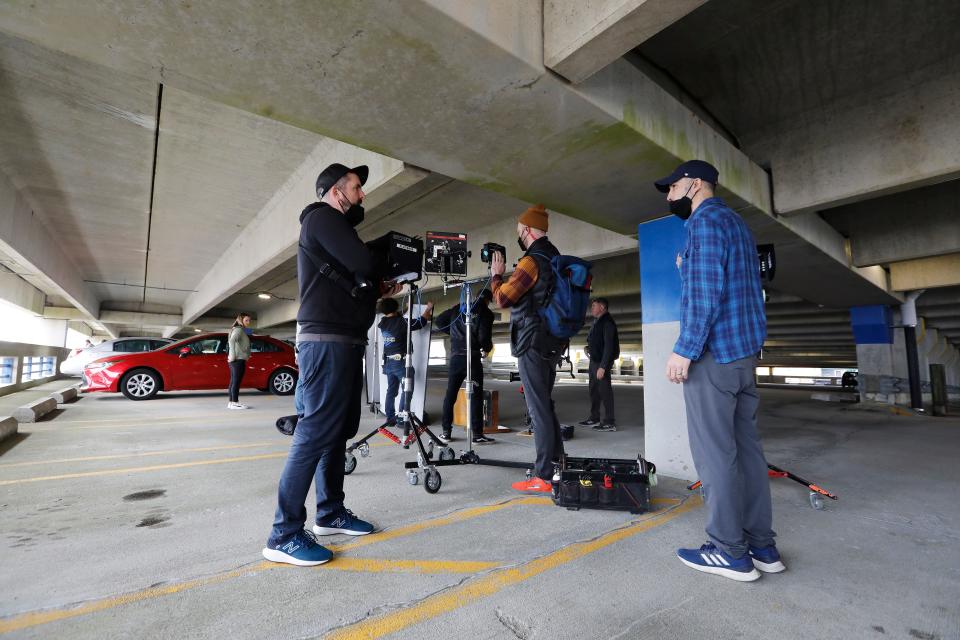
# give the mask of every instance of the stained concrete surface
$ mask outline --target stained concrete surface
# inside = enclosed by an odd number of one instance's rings
[[[676,546],[702,544],[704,511],[679,482],[663,479],[655,491],[659,512],[638,517],[616,512],[569,511],[535,500],[517,500],[508,483],[523,475],[515,470],[490,467],[443,468],[443,487],[435,496],[407,483],[401,465],[415,456],[380,437],[346,482],[348,506],[386,532],[369,538],[332,537],[325,542],[342,546],[334,562],[312,570],[264,564],[259,553],[272,520],[277,481],[289,440],[274,431],[273,418],[291,410],[292,399],[243,393],[251,411],[227,412],[223,393],[175,393],[137,404],[117,395],[90,394],[63,408],[54,419],[21,427],[28,435],[0,455],[0,634],[21,637],[259,638],[363,637],[394,630],[394,637],[559,638],[960,638],[960,554],[957,550],[960,514],[953,495],[960,475],[954,460],[960,448],[960,420],[897,416],[886,410],[811,401],[808,391],[763,390],[761,420],[768,460],[818,482],[841,497],[821,511],[811,509],[805,488],[786,480],[772,480],[778,541],[789,571],[747,585],[692,572],[673,557]],[[642,386],[616,385],[620,432],[603,434],[580,429],[567,450],[574,455],[633,455],[642,445]],[[533,441],[511,432],[480,451],[482,456],[518,460],[532,459]],[[562,421],[585,418],[585,386],[561,384],[555,394]],[[523,413],[517,384],[499,383],[502,423],[518,427]],[[428,408],[439,415],[440,382],[431,380]],[[361,433],[377,424],[365,413]]]

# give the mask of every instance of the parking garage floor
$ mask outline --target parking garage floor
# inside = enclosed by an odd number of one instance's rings
[[[544,498],[517,495],[508,488],[523,472],[495,467],[442,468],[443,486],[435,496],[408,484],[401,465],[415,456],[380,437],[346,482],[348,507],[377,524],[381,532],[362,538],[330,537],[336,560],[314,569],[294,568],[265,562],[259,554],[272,520],[278,479],[289,440],[274,430],[273,419],[291,411],[292,399],[244,393],[251,411],[226,411],[223,393],[174,393],[136,404],[118,395],[91,394],[64,406],[50,419],[21,426],[18,438],[0,444],[0,634],[12,637],[137,638],[370,638],[374,637],[573,638],[960,638],[960,508],[955,497],[960,475],[960,419],[896,415],[885,409],[812,401],[809,391],[764,390],[761,420],[768,460],[817,482],[841,497],[821,511],[812,509],[805,488],[786,480],[772,480],[778,542],[789,570],[746,585],[688,570],[673,556],[676,547],[703,544],[703,507],[681,482],[661,479],[654,512],[638,516],[616,512],[564,510]],[[641,385],[616,386],[620,431],[606,434],[579,429],[566,448],[575,455],[633,456],[643,445]],[[515,460],[533,459],[533,441],[514,432],[483,448],[480,455]],[[562,422],[585,418],[585,386],[564,384],[555,393]],[[518,426],[523,412],[517,384],[492,383],[501,393],[501,423]],[[441,381],[431,381],[428,407],[438,416]],[[361,433],[376,426],[373,417],[364,417]]]

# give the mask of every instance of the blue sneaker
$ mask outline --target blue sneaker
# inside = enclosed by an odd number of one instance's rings
[[[687,566],[703,572],[719,575],[739,581],[748,582],[759,579],[761,575],[748,554],[739,559],[734,558],[715,546],[711,541],[696,549],[678,549],[677,554],[678,558]]]
[[[371,534],[374,530],[374,526],[370,523],[356,517],[349,509],[344,508],[339,512],[334,513],[319,519],[313,528],[313,532],[317,535],[324,535],[345,534],[357,536]]]
[[[332,552],[318,543],[312,534],[302,530],[286,543],[273,548],[269,546],[262,549],[262,554],[265,559],[273,562],[290,564],[298,566],[315,566],[328,562],[332,557]]]
[[[753,565],[761,571],[768,573],[778,573],[784,571],[786,568],[775,545],[771,545],[764,548],[758,548],[751,545],[749,548],[749,555],[752,559]]]

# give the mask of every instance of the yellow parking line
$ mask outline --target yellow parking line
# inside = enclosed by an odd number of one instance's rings
[[[97,600],[73,608],[32,612],[0,620],[0,634],[80,616],[144,600],[172,594],[199,587],[221,583],[230,579],[276,568],[304,570],[290,565],[262,561],[247,567],[208,577],[171,585],[146,589],[129,594]],[[412,560],[389,560],[369,558],[337,558],[333,562],[315,567],[319,570],[330,570],[378,573],[412,573],[425,574],[472,573],[497,567],[500,563],[488,562]]]
[[[497,570],[479,579],[428,598],[409,608],[375,617],[338,629],[327,635],[327,639],[349,640],[377,638],[400,631],[410,626],[462,607],[547,571],[597,551],[629,537],[664,524],[699,505],[702,501],[697,497],[692,497],[672,509],[655,513],[633,524],[610,532],[591,541],[572,544],[545,556],[516,567]]]
[[[274,453],[200,461],[118,469],[35,477],[12,480],[0,481],[0,486],[46,481],[135,473],[201,466],[271,459],[286,457],[288,451]]]
[[[135,457],[141,457],[185,453],[203,452],[232,449],[253,448],[272,445],[276,445],[276,441],[267,441],[257,443],[209,447],[166,450],[107,455],[69,458],[11,463],[0,463],[0,468],[8,468],[35,465],[95,461]]]
[[[160,587],[150,588],[124,595],[100,599],[76,607],[25,613],[0,620],[0,634],[96,612],[204,586],[221,583],[233,578],[248,575],[269,569],[289,566],[266,561],[261,561],[250,566],[207,577]],[[340,569],[358,571],[359,567],[368,566],[371,571],[380,572],[406,570],[421,573],[451,572],[455,568],[464,568],[469,572],[483,570],[498,566],[494,563],[481,563],[430,561],[393,561],[366,559],[354,559],[337,557],[330,564],[320,565],[318,569]],[[469,509],[446,516],[423,521],[416,524],[365,536],[361,539],[367,544],[399,537],[432,528],[463,521],[511,506],[523,504],[548,504],[550,499],[538,498],[519,498],[496,504]],[[360,544],[330,545],[331,550],[338,552],[364,545]]]

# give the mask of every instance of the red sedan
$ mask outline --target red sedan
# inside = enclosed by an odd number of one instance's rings
[[[231,377],[227,360],[227,333],[212,333],[195,336],[148,352],[114,355],[93,361],[84,367],[82,392],[121,392],[130,400],[144,400],[152,398],[160,391],[227,389]],[[251,354],[241,387],[272,391],[276,395],[288,395],[294,392],[298,374],[293,347],[281,341],[267,336],[250,336]]]

